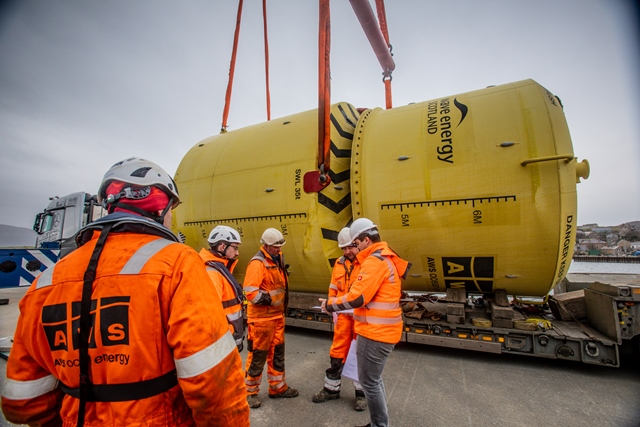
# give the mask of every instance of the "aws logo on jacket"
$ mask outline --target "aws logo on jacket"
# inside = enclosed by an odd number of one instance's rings
[[[90,334],[89,348],[97,348],[96,339],[100,340],[100,346],[129,345],[129,310],[130,296],[115,296],[91,300],[91,318],[92,326]],[[63,350],[69,351],[69,345],[72,344],[72,350],[77,350],[79,346],[80,314],[81,301],[57,304],[42,307],[42,323],[51,351]]]

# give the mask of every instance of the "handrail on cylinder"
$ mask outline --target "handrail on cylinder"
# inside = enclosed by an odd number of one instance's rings
[[[521,162],[521,166],[525,166],[528,164],[540,162],[550,161],[557,160],[565,160],[565,163],[568,163],[574,159],[576,157],[572,154],[560,154],[562,155],[549,156],[530,159],[525,160]]]

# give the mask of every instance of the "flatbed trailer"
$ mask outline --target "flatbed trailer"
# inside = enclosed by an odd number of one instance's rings
[[[572,315],[561,300],[550,295],[548,303],[539,305],[525,304],[509,297],[509,306],[496,308],[495,301],[472,297],[465,302],[451,301],[444,297],[427,294],[409,293],[404,295],[401,304],[403,309],[404,327],[402,341],[407,342],[500,354],[516,354],[554,359],[567,360],[619,368],[621,349],[639,351],[640,329],[638,306],[640,302],[640,285],[596,282],[584,290],[584,296],[576,298],[573,303],[582,305],[586,316],[567,320],[557,320],[558,310],[564,310],[562,315]],[[286,321],[286,325],[329,331],[333,330],[332,316],[313,308],[319,298],[327,297],[321,294],[305,295],[298,294],[289,300],[299,307],[289,307]],[[555,303],[556,313],[549,307]]]

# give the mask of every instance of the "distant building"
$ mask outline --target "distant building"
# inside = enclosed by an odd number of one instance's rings
[[[607,243],[603,241],[596,239],[588,239],[580,241],[580,245],[587,246],[588,250],[597,249],[607,246]]]
[[[621,255],[622,251],[622,249],[618,246],[607,246],[600,248],[601,255],[610,256],[616,256]]]
[[[620,240],[617,244],[621,249],[623,253],[627,253],[632,252],[632,249],[631,242],[628,241],[623,239],[624,240]]]
[[[600,233],[607,234],[612,232],[612,228],[610,227],[597,227],[592,229],[592,231],[596,233]]]
[[[578,244],[576,244],[574,250],[574,255],[588,255],[589,249],[586,245]]]

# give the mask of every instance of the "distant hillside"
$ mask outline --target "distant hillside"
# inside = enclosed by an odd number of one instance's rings
[[[35,244],[37,235],[33,230],[26,228],[0,224],[0,247],[28,246],[33,247]]]
[[[640,230],[640,221],[633,221],[631,222],[630,222],[622,224],[620,225],[625,225],[629,227],[633,230]]]
[[[623,224],[613,225],[609,224],[605,225],[596,223],[594,224],[584,224],[579,226],[579,227],[584,228],[591,228],[595,227],[604,228],[618,228],[624,226],[625,226],[632,230],[640,230],[640,221],[630,221],[632,222],[621,223]]]

